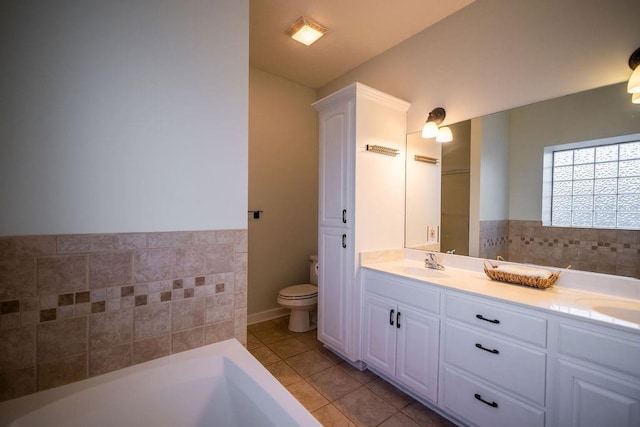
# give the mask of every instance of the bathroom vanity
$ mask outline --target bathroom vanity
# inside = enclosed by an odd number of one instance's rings
[[[640,426],[640,299],[632,298],[640,289],[636,279],[621,279],[624,297],[605,295],[559,285],[542,290],[488,280],[477,264],[469,269],[448,267],[444,270],[424,269],[424,262],[399,259],[385,262],[363,262],[363,336],[362,359],[368,367],[438,411],[463,425],[480,426]],[[590,273],[563,272],[561,278],[568,282]],[[458,260],[462,257],[449,256],[449,260]]]

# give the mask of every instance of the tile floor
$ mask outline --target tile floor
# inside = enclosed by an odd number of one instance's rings
[[[414,426],[441,427],[454,425],[431,410],[369,371],[361,372],[324,348],[317,339],[315,330],[304,333],[294,333],[287,330],[288,318],[281,318],[248,326],[247,349],[325,426]]]

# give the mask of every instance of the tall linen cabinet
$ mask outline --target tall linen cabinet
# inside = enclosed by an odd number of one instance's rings
[[[359,254],[364,251],[379,250],[404,247],[404,213],[406,112],[411,104],[356,82],[316,102],[312,105],[319,113],[319,169],[318,310],[318,339],[335,352],[354,362],[361,358],[360,333],[362,297],[359,268]],[[392,150],[386,154],[368,150],[382,147]]]

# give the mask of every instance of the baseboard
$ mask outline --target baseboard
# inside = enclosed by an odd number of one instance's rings
[[[265,321],[275,319],[289,315],[290,309],[282,307],[271,309],[260,312],[247,315],[247,325],[251,325]]]

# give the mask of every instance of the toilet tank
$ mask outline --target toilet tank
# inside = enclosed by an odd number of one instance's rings
[[[317,255],[313,255],[309,257],[310,265],[310,276],[309,283],[315,285],[319,284],[318,283],[318,257]]]

